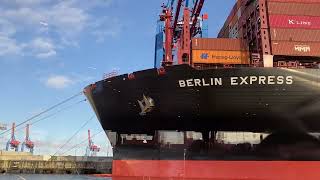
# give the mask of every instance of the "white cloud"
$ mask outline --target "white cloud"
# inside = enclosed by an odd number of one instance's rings
[[[15,55],[20,53],[22,49],[16,41],[15,39],[10,37],[12,35],[16,33],[16,29],[13,24],[8,21],[8,20],[0,18],[0,56],[9,55]]]
[[[36,38],[30,43],[29,47],[30,47],[37,58],[48,58],[57,54],[55,48],[55,47],[51,39],[45,38]]]
[[[93,0],[87,1],[71,0],[67,0],[64,2],[70,6],[73,6],[78,7],[84,10],[90,10],[96,8],[106,8],[110,6],[114,1],[115,0]]]
[[[68,37],[72,37],[79,34],[84,29],[89,18],[89,14],[83,10],[79,8],[70,6],[70,4],[66,3],[69,1],[64,1],[54,6],[53,7],[47,14],[48,18],[48,24],[53,26],[58,33],[63,37],[67,36]]]
[[[26,54],[29,56],[33,56],[37,58],[49,58],[58,54],[58,51],[66,47],[78,47],[80,37],[89,35],[94,36],[97,42],[104,42],[107,37],[112,37],[118,34],[122,27],[120,22],[117,18],[103,17],[104,18],[97,17],[92,13],[94,8],[108,8],[113,1],[114,0],[91,0],[89,1],[67,0],[56,1],[52,0],[2,0],[0,3],[0,35],[1,37],[11,41],[9,50],[2,50],[2,56],[9,54],[12,54],[12,49],[16,49],[16,55],[22,55]],[[43,42],[47,42],[46,49],[41,46],[40,50],[35,50],[35,43],[44,43]],[[20,37],[23,35],[23,39],[16,37]]]
[[[87,84],[93,81],[95,77],[87,75],[78,73],[70,72],[67,74],[52,74],[48,76],[42,74],[40,78],[39,76],[39,81],[47,87],[59,90],[67,88],[74,85],[83,84]],[[64,63],[60,64],[59,66],[64,66]]]
[[[16,29],[14,25],[7,20],[5,19],[0,19],[0,35],[6,36],[10,36],[16,33]]]
[[[50,51],[42,53],[38,53],[36,56],[36,57],[41,59],[46,58],[48,58],[52,56],[56,55],[56,51],[52,50],[50,50]]]
[[[45,15],[38,11],[35,11],[28,7],[23,7],[19,8],[16,8],[4,10],[1,12],[2,18],[5,18],[10,21],[16,24],[17,25],[16,23],[23,23],[19,25],[32,25],[35,24],[40,21],[45,19]]]
[[[0,17],[5,19],[15,24],[17,28],[21,31],[26,31],[31,34],[36,33],[42,33],[44,28],[41,22],[46,22],[48,26],[45,28],[53,33],[57,33],[61,36],[72,36],[76,35],[83,30],[86,24],[89,17],[89,14],[81,9],[76,7],[71,7],[65,0],[59,3],[52,6],[46,7],[27,7],[11,8],[4,10],[0,13]]]
[[[2,2],[0,2],[4,5],[11,6],[30,6],[37,5],[49,2],[52,0],[2,0]]]
[[[122,30],[123,26],[119,20],[118,18],[105,16],[103,17],[98,19],[94,21],[91,25],[93,28],[92,34],[96,37],[96,41],[99,42],[104,42],[107,37],[113,37],[117,36],[120,32]]]
[[[11,55],[16,55],[21,53],[22,49],[22,47],[20,45],[19,46],[15,40],[5,36],[1,36],[0,34],[0,56]]]
[[[52,57],[56,55],[57,54],[55,45],[54,44],[51,39],[38,37],[27,43],[20,42],[20,43],[15,40],[15,39],[8,36],[1,35],[1,31],[0,33],[0,56],[15,55],[25,56],[26,55],[30,56],[34,56],[40,59],[42,59]]]
[[[50,76],[46,81],[45,83],[47,87],[53,88],[56,89],[63,89],[73,84],[74,83],[69,77],[61,75],[53,75],[55,76]]]

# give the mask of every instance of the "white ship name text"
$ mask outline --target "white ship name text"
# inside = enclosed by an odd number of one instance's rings
[[[227,85],[228,84],[232,86],[253,85],[292,85],[293,83],[293,76],[245,76],[243,77],[231,77],[226,79],[220,78],[213,78],[215,77],[209,78],[195,78],[183,80],[179,80],[178,83],[180,88],[189,87],[197,87],[218,86],[223,86],[225,81],[227,81]]]

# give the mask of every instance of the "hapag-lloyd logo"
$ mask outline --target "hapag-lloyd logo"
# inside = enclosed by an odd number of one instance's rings
[[[308,45],[296,45],[294,46],[295,50],[295,51],[302,52],[310,52],[311,51],[311,47]]]
[[[297,20],[289,19],[288,21],[289,25],[301,25],[310,26],[313,24],[309,21],[307,21]]]

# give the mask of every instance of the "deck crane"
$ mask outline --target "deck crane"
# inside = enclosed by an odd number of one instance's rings
[[[199,26],[199,17],[205,0],[195,0],[194,3],[193,8],[189,8],[189,0],[171,0],[171,2],[166,5],[162,5],[162,12],[160,15],[160,21],[164,21],[164,32],[165,36],[164,45],[164,54],[161,66],[169,66],[173,64],[173,49],[176,48],[177,50],[176,56],[178,64],[191,64],[191,39],[201,33],[201,29]],[[173,12],[173,6],[176,1],[176,6],[174,14]],[[180,17],[181,9],[183,9],[183,15]]]
[[[11,149],[15,149],[13,150],[18,151],[20,142],[19,141],[15,139],[15,123],[12,124],[11,133],[11,137],[7,143],[6,146],[6,151],[9,151],[9,147]]]
[[[31,125],[27,124],[26,127],[26,135],[25,140],[22,144],[21,151],[24,152],[24,149],[25,147],[29,149],[30,153],[33,153],[34,149],[34,141],[33,143],[30,139],[29,132],[29,126]]]
[[[91,138],[90,129],[88,131],[88,145],[87,149],[86,156],[95,156],[98,154],[96,153],[100,151],[100,147],[99,147],[96,145],[94,143]]]

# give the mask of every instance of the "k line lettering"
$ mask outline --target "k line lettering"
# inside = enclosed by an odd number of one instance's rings
[[[302,25],[311,26],[312,23],[308,21],[305,21],[291,20],[289,18],[288,23],[289,21],[289,25]]]

